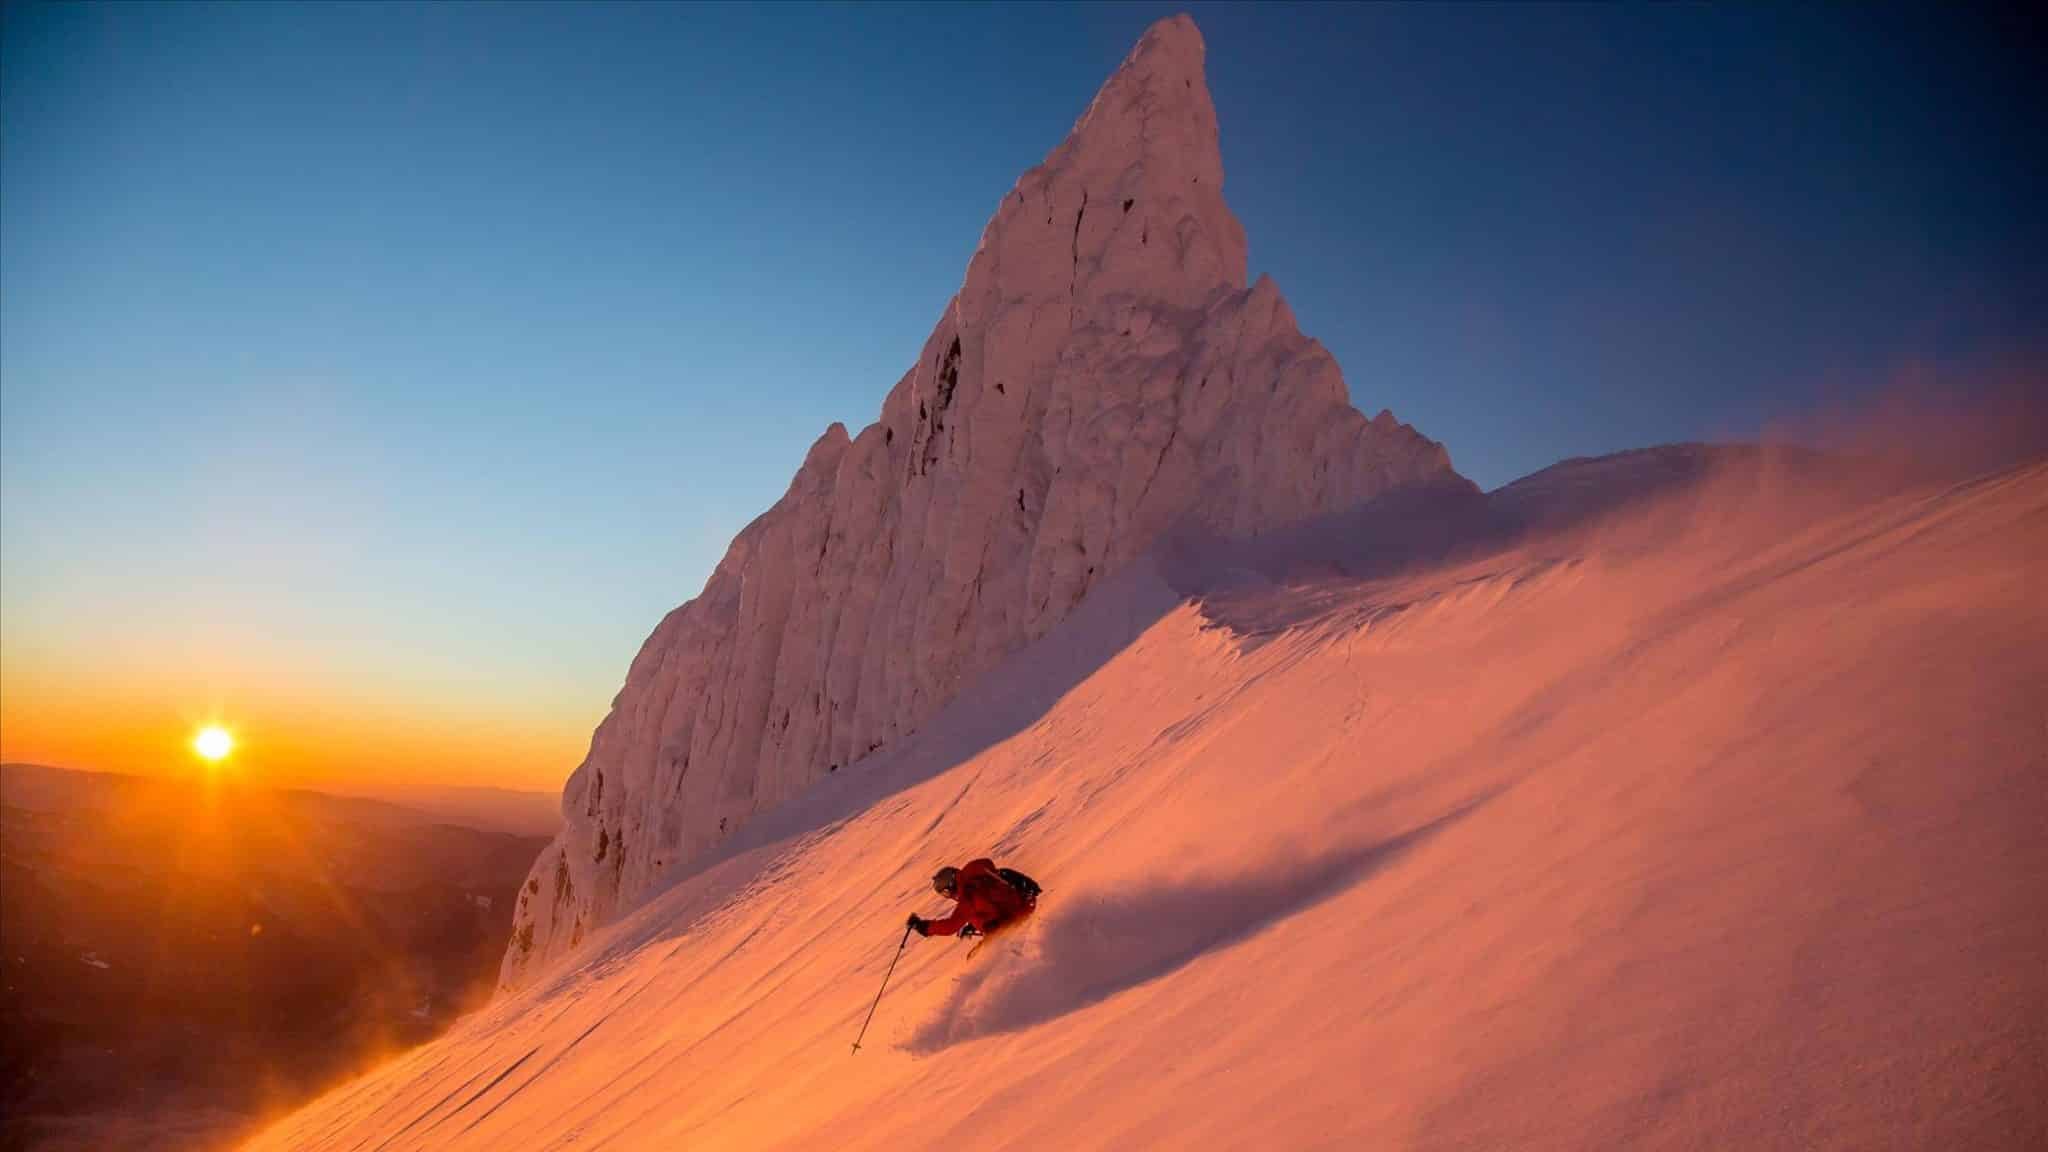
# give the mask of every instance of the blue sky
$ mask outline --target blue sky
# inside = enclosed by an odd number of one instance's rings
[[[15,677],[149,660],[215,669],[208,684],[281,662],[476,713],[539,709],[587,733],[659,614],[696,592],[732,533],[779,495],[808,443],[832,420],[865,425],[934,322],[1002,191],[1053,146],[1162,5],[1076,7],[314,6],[8,6],[0,46],[0,633]],[[1360,408],[1389,408],[1448,446],[1458,467],[1489,488],[1560,458],[1677,439],[1729,436],[1930,366],[1964,380],[2039,355],[2046,282],[2039,35],[2019,17],[1862,9],[1197,7],[1223,132],[1228,199],[1307,331],[1334,350]]]

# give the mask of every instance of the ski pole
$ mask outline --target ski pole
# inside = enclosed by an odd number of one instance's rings
[[[902,953],[906,947],[911,928],[906,924],[904,935],[885,975],[884,980],[867,1017],[853,1045],[852,1052],[857,1053],[860,1049],[860,1040],[864,1037],[867,1026],[871,1021],[887,983],[893,974],[893,970]]]

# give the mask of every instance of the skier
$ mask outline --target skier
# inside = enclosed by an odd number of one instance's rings
[[[908,919],[908,927],[922,936],[987,935],[1020,921],[1033,911],[1041,888],[1023,873],[996,867],[990,859],[980,857],[959,868],[943,867],[933,876],[933,889],[957,903],[951,915],[931,921],[912,913]]]

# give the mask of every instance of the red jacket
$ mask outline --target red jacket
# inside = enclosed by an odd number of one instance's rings
[[[1031,908],[1018,891],[999,875],[991,859],[983,858],[971,861],[960,869],[956,883],[956,907],[950,916],[925,922],[925,935],[954,936],[971,923],[978,932],[985,934],[994,928],[1027,914]]]

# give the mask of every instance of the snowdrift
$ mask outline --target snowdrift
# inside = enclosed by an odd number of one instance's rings
[[[1621,479],[1564,484],[1381,512],[1372,531],[1414,543],[1368,572],[1347,567],[1344,522],[1248,546],[1177,540],[1100,587],[1058,628],[975,683],[918,732],[749,825],[703,868],[443,1038],[326,1095],[250,1143],[254,1149],[1579,1148],[2015,1148],[2048,1146],[2048,937],[2044,699],[2048,701],[2048,466],[2034,465],[1950,487],[1847,493],[1747,456],[1633,503],[1608,499]],[[986,853],[1035,875],[1048,890],[1032,925],[968,964],[957,942],[912,939],[858,1056],[849,1047],[912,911],[937,913],[931,869]]]

